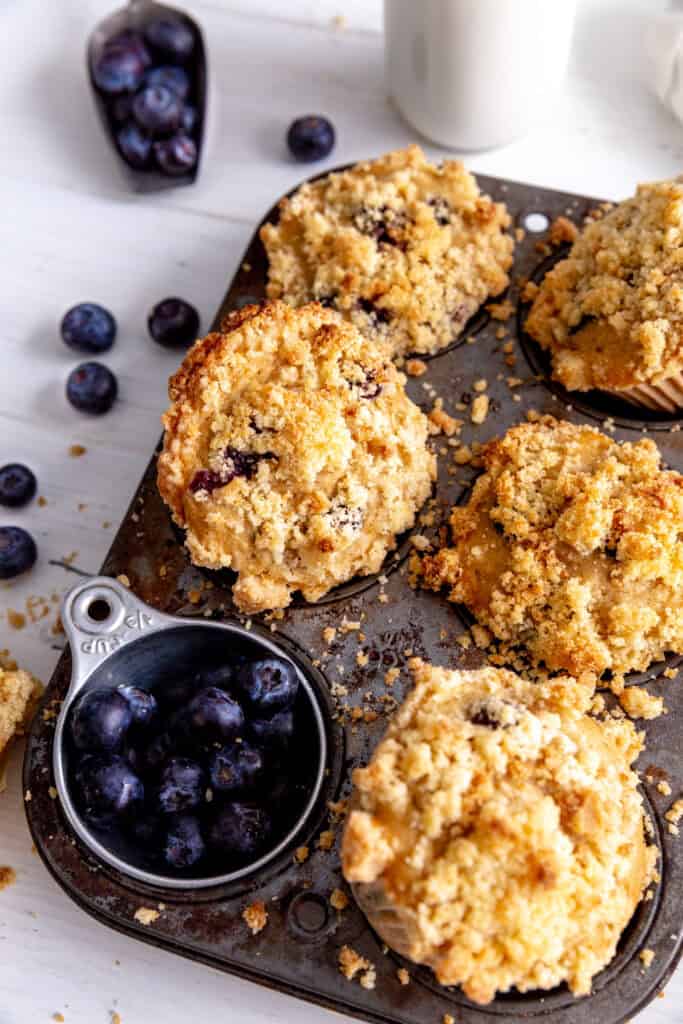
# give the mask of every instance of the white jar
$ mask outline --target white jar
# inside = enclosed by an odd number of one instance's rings
[[[457,149],[483,149],[503,145],[525,133],[547,108],[563,78],[569,54],[576,0],[384,0],[386,68],[389,92],[404,117],[419,132],[435,142]]]

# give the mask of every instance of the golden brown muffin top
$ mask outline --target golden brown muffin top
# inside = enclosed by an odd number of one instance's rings
[[[422,562],[423,583],[431,589],[450,588],[449,599],[465,604],[475,617],[509,648],[524,647],[535,665],[576,674],[612,672],[617,677],[631,670],[644,670],[670,651],[683,652],[683,476],[661,468],[659,451],[651,439],[620,445],[597,429],[546,417],[511,429],[501,438],[488,443],[483,450],[484,471],[475,483],[468,503],[452,510],[450,522],[453,543]]]
[[[635,195],[617,205],[604,216],[585,225],[568,254],[543,278],[526,323],[527,332],[552,354],[553,376],[570,390],[623,389],[642,383],[657,383],[677,374],[683,367],[683,183],[676,180],[640,185]]]
[[[592,689],[564,676],[539,685],[492,666],[473,671],[448,671],[415,659],[410,665],[416,682],[366,768],[354,771],[355,793],[342,844],[343,872],[382,938],[406,956],[432,967],[442,985],[458,984],[474,1002],[488,1003],[497,992],[551,988],[565,980],[576,996],[589,993],[593,976],[613,958],[618,941],[652,875],[657,851],[645,845],[642,804],[632,763],[642,747],[642,737],[627,720],[596,720],[587,714]]]
[[[416,145],[303,185],[294,195],[281,201],[279,221],[262,227],[261,235],[269,260],[268,296],[300,305],[314,299],[334,308],[394,356],[437,351],[452,342],[485,299],[502,291],[508,284],[507,270],[512,262],[513,239],[503,230],[511,223],[505,206],[482,194],[474,177],[456,160],[433,165]]]

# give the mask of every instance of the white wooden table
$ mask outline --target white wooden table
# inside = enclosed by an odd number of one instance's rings
[[[282,138],[292,117],[318,111],[333,118],[339,142],[328,164],[361,158],[407,144],[414,136],[388,103],[383,86],[380,0],[186,0],[205,30],[211,65],[211,122],[200,183],[151,199],[128,192],[100,133],[85,85],[83,53],[87,32],[114,0],[0,0],[0,121],[2,125],[0,247],[2,371],[0,375],[0,462],[23,460],[35,469],[46,504],[0,517],[29,527],[41,548],[39,564],[24,580],[0,587],[0,638],[22,664],[47,680],[57,657],[52,632],[57,596],[77,578],[51,562],[67,558],[86,571],[97,570],[157,437],[167,378],[177,359],[148,340],[145,323],[149,306],[166,295],[180,294],[196,304],[208,326],[257,218],[305,172],[287,159]],[[23,814],[20,781],[20,748],[11,761],[9,790],[0,798],[0,862],[16,868],[17,882],[0,894],[0,1024],[39,1024],[60,1011],[69,1024],[106,1024],[115,1010],[124,1024],[180,1024],[192,1019],[238,1021],[242,1024],[332,1021],[328,1013],[123,938],[88,918],[59,891],[33,853]],[[683,129],[651,98],[640,79],[643,18],[666,7],[664,0],[582,0],[569,79],[555,110],[529,137],[504,149],[467,158],[474,170],[606,197],[628,195],[638,180],[672,176],[683,170]],[[63,395],[65,377],[76,358],[59,342],[58,322],[66,307],[82,299],[102,302],[119,318],[119,338],[107,361],[119,375],[121,399],[109,415],[91,421],[69,408]],[[638,1017],[639,1024],[679,1024],[683,1019],[683,976],[680,972],[660,999]],[[19,630],[10,627],[8,611],[26,612],[26,601],[43,597],[48,616]],[[72,443],[88,448],[80,459],[68,455]],[[331,20],[345,15],[344,28]]]

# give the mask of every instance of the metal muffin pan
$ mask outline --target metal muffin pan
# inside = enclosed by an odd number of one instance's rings
[[[181,615],[197,623],[226,623],[268,640],[296,661],[315,690],[325,721],[328,757],[320,799],[292,842],[265,866],[237,878],[199,889],[171,889],[126,875],[96,855],[72,826],[54,790],[55,715],[38,713],[29,737],[25,761],[26,812],[36,847],[54,878],[83,909],[112,927],[163,948],[360,1019],[385,1024],[437,1024],[449,1013],[461,1024],[495,1024],[540,1018],[552,1024],[624,1024],[662,990],[683,949],[683,841],[668,832],[664,813],[683,789],[679,734],[683,718],[681,683],[662,678],[663,664],[646,674],[648,690],[664,694],[669,713],[644,724],[648,745],[639,762],[654,839],[660,847],[660,882],[652,887],[623,936],[615,959],[595,980],[591,996],[575,999],[563,985],[550,992],[507,993],[483,1008],[468,1001],[459,990],[440,987],[429,970],[405,962],[384,947],[352,900],[340,914],[328,902],[333,888],[344,888],[338,853],[341,824],[327,817],[324,804],[349,794],[352,768],[365,762],[384,731],[392,697],[401,702],[411,684],[404,663],[412,653],[444,666],[474,667],[483,662],[483,653],[456,640],[468,628],[464,614],[441,595],[409,589],[405,561],[409,540],[387,559],[386,573],[346,583],[316,605],[295,601],[280,618],[260,617],[247,621],[232,607],[228,574],[205,573],[192,566],[157,492],[155,452],[101,570],[105,576],[126,575],[133,593],[162,615]],[[529,408],[581,423],[605,420],[607,413],[587,396],[564,398],[542,368],[514,317],[503,326],[515,344],[516,366],[505,365],[499,321],[481,314],[449,349],[429,359],[426,375],[408,380],[408,392],[427,411],[438,394],[449,412],[465,420],[461,440],[482,442],[523,421]],[[543,221],[543,230],[560,214],[580,222],[598,200],[480,176],[482,189],[507,204],[517,228]],[[265,297],[266,257],[256,232],[216,318],[216,325],[228,311]],[[683,471],[683,437],[668,424],[655,424],[620,409],[613,437],[634,441],[642,430],[657,429],[656,439],[668,464]],[[436,497],[444,513],[461,498],[476,473],[466,466],[449,476],[450,451],[444,438],[436,437],[436,448],[448,452],[440,457]],[[531,276],[542,261],[537,245],[546,235],[529,231],[516,248],[508,297],[516,305],[519,280]],[[341,946],[348,945],[375,965],[377,977],[372,991],[344,978],[337,967]],[[72,671],[71,653],[64,651],[44,698],[43,711],[54,712],[67,695]],[[490,411],[484,424],[475,428],[454,403],[471,401],[474,380],[489,381]],[[266,927],[254,937],[240,916],[243,908],[261,899],[270,913]],[[149,927],[134,918],[139,907],[159,908],[164,907]],[[333,828],[337,840],[330,851],[316,844],[321,829]],[[293,860],[293,847],[308,844],[311,856],[301,865]],[[664,797],[645,777],[668,781],[673,794]],[[383,678],[390,667],[403,670],[390,688]],[[397,968],[407,966],[411,980],[405,987],[397,978]],[[655,953],[648,970],[638,954],[646,947]],[[513,392],[504,381],[509,375],[525,379]],[[368,664],[359,668],[355,656],[360,649],[368,655]],[[331,644],[322,637],[326,627],[337,628]],[[378,713],[349,715],[348,705]],[[360,621],[362,633],[341,626]],[[264,219],[277,218],[275,206]]]

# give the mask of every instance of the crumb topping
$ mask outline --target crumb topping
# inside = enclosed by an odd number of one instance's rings
[[[343,839],[341,865],[360,905],[384,941],[406,957],[431,966],[442,985],[458,984],[473,1001],[487,1004],[497,991],[547,989],[566,981],[576,996],[589,993],[593,976],[613,957],[619,938],[653,874],[657,849],[646,846],[641,796],[632,763],[642,747],[642,738],[627,719],[598,721],[587,714],[593,689],[565,676],[535,684],[505,670],[448,671],[413,658],[414,689],[395,716],[367,767],[354,771],[355,796]]]
[[[242,913],[242,917],[253,935],[256,935],[264,929],[268,920],[268,913],[263,901],[257,901],[247,906]]]
[[[474,177],[457,161],[444,161],[439,167],[429,163],[421,149],[415,145],[303,185],[292,197],[281,201],[278,224],[266,224],[260,232],[269,260],[268,296],[300,305],[314,299],[334,308],[394,356],[435,352],[452,342],[484,301],[504,290],[508,283],[507,271],[512,261],[513,239],[505,231],[511,222],[505,206],[482,194]]]
[[[0,791],[4,786],[3,781],[4,753],[13,737],[24,728],[40,693],[41,687],[37,680],[27,672],[16,668],[3,668],[0,664]]]
[[[541,283],[525,326],[528,331],[552,355],[553,375],[570,390],[587,390],[593,388],[624,389],[643,383],[659,383],[683,370],[683,183],[677,180],[640,185],[635,194],[583,228],[566,258],[549,271]]]
[[[620,445],[596,429],[546,417],[515,427],[480,452],[485,471],[477,480],[467,504],[453,509],[450,521],[453,544],[424,557],[421,568],[423,584],[430,589],[450,588],[449,599],[463,604],[508,648],[525,648],[535,664],[574,674],[611,672],[616,677],[631,670],[644,670],[671,651],[683,652],[683,475],[661,468],[659,450],[650,438]]]
[[[402,379],[391,362],[338,315],[315,304],[296,310],[279,301],[262,307],[250,306],[230,315],[218,331],[195,343],[169,385],[171,406],[164,417],[165,441],[158,463],[158,487],[179,525],[186,527],[187,545],[195,564],[213,568],[232,568],[239,576],[232,593],[240,610],[253,612],[286,606],[297,589],[313,602],[335,585],[355,576],[378,572],[397,535],[413,526],[416,513],[430,494],[436,461],[427,447],[427,419],[405,393]]]

